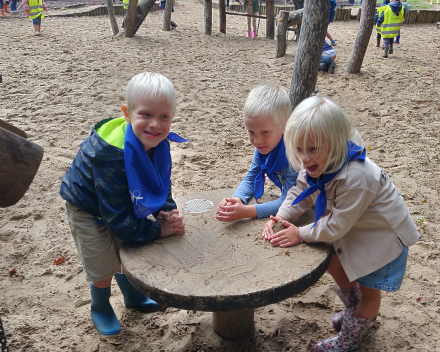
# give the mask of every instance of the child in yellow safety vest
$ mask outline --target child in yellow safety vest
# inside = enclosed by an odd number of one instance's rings
[[[399,34],[400,28],[403,22],[404,16],[404,8],[400,2],[400,0],[391,0],[390,4],[384,7],[379,9],[378,14],[377,23],[377,27],[381,27],[381,35],[383,39],[384,51],[381,57],[387,58],[389,54],[393,54],[393,39]]]
[[[44,0],[23,0],[22,2],[24,10],[29,17],[33,23],[34,35],[41,35],[41,19],[44,18],[43,10],[47,12],[48,11],[48,7]]]

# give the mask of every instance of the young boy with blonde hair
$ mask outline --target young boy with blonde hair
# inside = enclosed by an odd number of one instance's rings
[[[84,270],[86,280],[90,282],[91,298],[91,318],[100,335],[109,336],[118,334],[121,328],[109,300],[111,294],[110,285],[114,276],[123,294],[126,307],[147,311],[159,310],[163,307],[135,289],[123,273],[119,256],[119,249],[123,241],[145,243],[163,237],[183,233],[185,225],[171,194],[171,161],[169,140],[180,142],[187,141],[169,131],[176,109],[176,100],[173,85],[166,77],[156,73],[144,72],[133,77],[128,84],[126,90],[126,103],[121,107],[125,117],[103,120],[95,125],[90,135],[83,141],[77,154],[63,178],[60,190],[61,197],[66,200],[66,208],[70,227]],[[156,221],[148,219],[149,214],[155,217]]]
[[[288,94],[283,88],[270,84],[261,84],[251,91],[245,103],[243,113],[244,123],[248,133],[250,143],[256,148],[250,169],[231,198],[225,198],[218,204],[216,219],[223,221],[231,221],[246,218],[264,218],[276,214],[284,200],[288,190],[296,184],[297,172],[290,167],[285,152],[283,136],[285,125],[291,113],[291,104]],[[273,201],[261,204],[247,205],[248,200],[253,196],[258,200],[264,194],[265,174],[282,191],[279,198]]]

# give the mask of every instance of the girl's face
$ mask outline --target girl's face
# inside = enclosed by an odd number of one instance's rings
[[[322,145],[318,148],[317,144],[312,136],[306,136],[302,135],[298,140],[297,147],[295,155],[301,162],[304,168],[310,177],[314,178],[318,178],[325,172],[326,166],[329,156],[329,145],[323,141]],[[304,140],[306,138],[305,149],[303,149],[304,144]]]

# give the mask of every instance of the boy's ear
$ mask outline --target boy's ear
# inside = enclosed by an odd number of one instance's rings
[[[122,107],[122,109],[126,122],[130,124],[131,123],[128,111],[128,106],[125,104],[123,104]]]

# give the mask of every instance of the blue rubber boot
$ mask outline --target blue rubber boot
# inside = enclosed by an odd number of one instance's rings
[[[127,279],[126,275],[119,273],[115,274],[115,278],[123,294],[125,306],[130,309],[135,309],[147,312],[152,312],[159,311],[167,306],[162,306],[149,298],[136,289]]]
[[[109,301],[111,293],[111,288],[98,288],[94,286],[90,282],[91,298],[91,317],[95,327],[97,329],[98,333],[104,336],[113,336],[119,334],[121,330],[121,328],[117,318]]]

